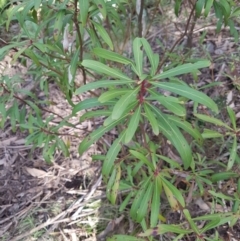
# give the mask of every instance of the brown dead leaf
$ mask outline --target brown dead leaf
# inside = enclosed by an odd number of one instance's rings
[[[39,178],[43,178],[47,176],[47,172],[44,171],[39,169],[33,168],[25,167],[25,169],[31,176]]]

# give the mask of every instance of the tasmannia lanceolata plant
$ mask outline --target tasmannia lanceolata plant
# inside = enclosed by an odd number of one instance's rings
[[[68,119],[82,110],[90,110],[80,117],[80,122],[89,119],[104,117],[104,123],[85,138],[79,145],[79,153],[83,154],[91,145],[113,129],[119,134],[103,154],[97,157],[103,160],[102,172],[104,180],[107,184],[107,195],[111,203],[115,204],[119,190],[130,190],[121,204],[120,212],[130,206],[130,215],[134,221],[140,223],[145,232],[141,236],[147,236],[172,232],[179,234],[179,237],[189,233],[195,233],[200,241],[206,231],[231,220],[233,216],[225,214],[220,217],[215,214],[192,219],[188,210],[182,193],[173,185],[172,176],[174,170],[191,170],[188,180],[194,179],[199,186],[200,193],[203,194],[203,185],[230,178],[236,173],[229,172],[237,158],[236,149],[239,130],[236,126],[235,116],[231,109],[227,110],[232,123],[232,128],[215,118],[197,113],[197,106],[202,105],[217,113],[219,108],[209,97],[196,89],[190,87],[177,77],[189,73],[196,73],[199,69],[208,67],[211,63],[206,60],[192,60],[188,63],[184,62],[172,62],[170,67],[166,67],[167,52],[162,56],[154,52],[146,38],[142,37],[143,29],[148,30],[156,15],[151,20],[143,16],[147,11],[146,6],[150,4],[156,7],[162,1],[141,1],[113,0],[109,1],[101,0],[48,1],[42,0],[36,1],[27,0],[23,1],[12,1],[14,6],[6,2],[7,8],[0,6],[4,10],[1,21],[10,31],[12,19],[20,25],[19,35],[14,37],[11,42],[2,41],[0,52],[1,59],[11,48],[15,53],[12,60],[20,58],[23,64],[30,58],[29,73],[34,76],[35,84],[48,95],[48,81],[56,81],[72,108],[72,115],[65,117],[58,125],[52,126],[51,121],[56,113],[50,112],[46,120],[42,120],[42,113],[50,103],[38,99],[34,93],[19,89],[18,85],[24,81],[19,78],[1,77],[0,85],[2,94],[0,98],[1,128],[9,118],[14,132],[18,128],[29,131],[28,142],[38,146],[43,146],[43,154],[45,159],[50,162],[56,149],[61,149],[67,157],[69,145],[62,140],[60,130],[62,126],[74,126]],[[217,27],[218,31],[223,24],[229,26],[232,33],[237,40],[237,33],[233,21],[240,11],[234,1],[218,1],[212,0],[184,1],[176,0],[174,6],[176,15],[180,15],[186,1],[192,9],[184,33],[171,49],[170,53],[184,36],[190,37],[198,18],[208,15],[213,10],[218,20]],[[196,157],[183,133],[187,133],[200,147],[204,138],[211,138],[228,135],[234,138],[228,164],[224,173],[215,174],[210,170],[195,171]],[[189,224],[189,229],[185,230],[181,225],[159,224],[157,229],[146,229],[155,227],[160,222],[159,213],[161,202],[161,195],[165,195],[172,209],[181,210]],[[194,104],[193,112],[196,117],[205,122],[213,123],[227,129],[227,133],[218,133],[213,130],[205,130],[203,134],[186,119],[186,110],[185,105],[190,99]],[[176,149],[180,157],[180,162],[160,154],[159,147],[164,144],[165,139]],[[84,93],[89,92],[94,96],[73,104],[72,96]],[[74,81],[76,74],[80,70],[84,81],[80,87]],[[194,224],[198,220],[209,221],[201,230]],[[94,81],[87,83],[87,75],[95,77]],[[116,236],[114,240],[127,240],[125,236]],[[235,212],[240,197],[235,197]],[[204,166],[204,160],[198,155],[199,162]],[[131,47],[127,51],[123,48],[129,43]],[[126,237],[131,240],[142,240],[141,238]],[[212,192],[213,197],[219,198],[219,194]],[[206,179],[208,174],[212,174],[211,180]],[[134,13],[138,17],[132,22]],[[100,90],[100,97],[95,91]]]

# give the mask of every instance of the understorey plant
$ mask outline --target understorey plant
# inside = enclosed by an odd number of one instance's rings
[[[50,124],[56,113],[48,111],[49,117],[43,121],[41,113],[46,112],[50,103],[38,99],[34,93],[17,88],[24,80],[2,76],[0,82],[1,98],[0,96],[1,128],[9,119],[13,131],[19,130],[28,131],[27,142],[35,146],[42,147],[45,160],[52,163],[55,150],[60,149],[67,157],[69,144],[62,140],[61,126],[75,127],[69,119],[85,110],[79,122],[103,119],[102,123],[82,140],[78,149],[80,155],[87,151],[91,145],[97,142],[107,143],[105,147],[106,152],[92,157],[96,160],[102,160],[102,176],[106,186],[106,194],[112,204],[118,204],[121,212],[128,210],[130,218],[140,225],[141,229],[136,231],[131,235],[115,235],[108,240],[154,240],[154,236],[175,232],[175,240],[179,240],[186,235],[194,234],[197,240],[209,240],[205,232],[228,222],[234,225],[239,217],[240,189],[239,181],[233,196],[228,196],[215,190],[214,184],[219,181],[237,178],[237,174],[232,169],[235,163],[240,163],[237,151],[239,132],[236,122],[236,117],[231,108],[226,108],[232,126],[218,119],[218,107],[214,101],[201,91],[189,86],[183,79],[189,74],[195,77],[202,68],[208,68],[211,63],[207,60],[182,60],[168,57],[186,35],[190,40],[197,19],[201,16],[207,17],[213,8],[218,20],[217,31],[224,24],[229,26],[231,34],[237,39],[237,33],[233,23],[233,18],[239,15],[239,8],[231,1],[188,1],[191,10],[185,31],[169,51],[162,56],[154,52],[150,44],[141,34],[150,26],[145,26],[144,1],[124,1],[120,0],[110,1],[99,0],[51,1],[27,1],[18,3],[7,11],[5,23],[8,30],[12,20],[18,21],[20,27],[19,40],[14,37],[11,43],[3,42],[4,46],[0,50],[1,59],[10,49],[14,52],[13,62],[20,58],[24,65],[27,58],[32,61],[28,72],[33,75],[37,86],[48,95],[49,82],[54,81],[65,96],[72,109],[72,114],[64,118],[60,116],[61,122],[54,126]],[[208,186],[214,204],[227,200],[235,203],[231,212],[218,214],[214,212],[200,217],[192,217],[185,199],[187,195],[175,185],[180,175],[188,185],[197,184],[197,195],[204,196],[204,187]],[[226,164],[219,163],[225,171],[220,173],[213,173],[203,155],[199,153],[206,139],[223,138],[229,138],[229,158]],[[175,225],[166,223],[165,211],[161,206],[164,201],[172,210],[180,212],[184,218],[182,223]],[[133,26],[138,29],[138,37],[130,35],[135,32],[128,28],[133,13],[137,15],[137,19]],[[221,132],[206,128],[202,131],[198,122],[209,123],[221,128]],[[176,0],[174,5],[175,15],[180,15],[184,1]],[[117,134],[111,143],[104,142],[104,135],[113,131]],[[78,97],[86,92],[92,94],[77,103],[73,101],[73,97]],[[73,81],[80,71],[83,80],[80,84]],[[169,149],[175,153],[174,157],[167,156],[165,149]],[[190,109],[194,123],[187,117],[187,107]],[[197,110],[208,109],[211,114],[205,115]],[[121,46],[131,45],[127,54]],[[199,220],[207,223],[201,227],[196,226]],[[95,77],[93,81],[88,81],[87,76]],[[119,204],[119,197],[123,190],[122,201]],[[160,1],[154,1],[156,9]],[[172,62],[167,65],[170,58]]]

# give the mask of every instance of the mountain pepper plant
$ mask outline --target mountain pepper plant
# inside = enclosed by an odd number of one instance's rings
[[[4,128],[6,121],[10,120],[13,131],[20,130],[28,132],[27,143],[42,147],[45,160],[51,163],[56,149],[60,149],[66,157],[69,153],[67,144],[62,140],[61,126],[74,126],[70,121],[71,117],[84,110],[85,114],[81,115],[79,122],[87,120],[91,121],[100,117],[104,119],[101,125],[85,137],[79,144],[78,150],[81,156],[93,144],[100,141],[106,133],[117,130],[117,136],[106,148],[106,152],[92,157],[96,160],[102,160],[102,176],[106,186],[106,196],[113,205],[118,204],[121,212],[128,210],[132,220],[140,224],[140,230],[131,235],[115,235],[107,240],[154,240],[155,236],[171,233],[176,233],[175,240],[179,240],[186,235],[194,234],[197,240],[209,240],[205,232],[228,222],[234,225],[239,217],[239,180],[233,197],[216,191],[215,183],[238,176],[232,169],[239,160],[237,149],[240,129],[236,126],[236,117],[231,107],[226,108],[232,126],[218,119],[219,108],[214,101],[201,91],[186,84],[183,77],[189,74],[196,76],[202,68],[208,68],[212,62],[202,59],[177,61],[167,65],[169,54],[173,52],[180,41],[186,36],[190,38],[197,20],[202,16],[207,17],[212,10],[216,14],[218,31],[223,24],[229,26],[231,34],[237,39],[237,32],[234,26],[234,18],[239,16],[240,10],[234,1],[206,1],[188,1],[191,11],[184,34],[179,38],[169,51],[162,56],[154,52],[147,38],[143,37],[143,30],[150,28],[153,19],[146,19],[147,4],[151,4],[156,8],[161,1],[140,1],[114,0],[110,1],[98,0],[48,1],[41,0],[35,1],[26,0],[20,2],[16,1],[4,8],[1,23],[7,30],[11,29],[12,20],[16,21],[20,27],[19,36],[13,38],[11,42],[2,41],[3,46],[0,50],[0,57],[4,57],[10,49],[14,52],[13,61],[21,60],[24,65],[27,59],[32,61],[29,71],[34,77],[35,84],[48,95],[48,85],[50,80],[56,82],[72,108],[72,114],[64,118],[56,127],[50,124],[56,113],[49,111],[49,118],[42,120],[42,112],[47,110],[43,105],[49,105],[48,101],[40,101],[34,93],[25,91],[26,98],[20,97],[22,90],[14,86],[23,82],[20,78],[3,76],[0,81],[1,95],[0,99],[1,127]],[[213,202],[218,203],[222,200],[229,200],[234,204],[231,213],[213,213],[192,218],[186,202],[186,193],[175,185],[177,173],[184,173],[185,182],[197,184],[198,195],[204,196],[204,187],[208,186]],[[229,137],[230,148],[228,162],[222,165],[225,170],[220,173],[213,173],[204,157],[192,146],[202,148],[204,140]],[[182,224],[167,224],[162,205],[163,199],[167,200],[170,210],[181,212],[184,218]],[[189,101],[193,103],[192,115],[195,120],[195,125],[188,119],[186,105]],[[167,145],[175,152],[178,159],[170,158],[161,152]],[[176,0],[173,7],[176,15],[180,16],[184,1]],[[220,132],[215,129],[201,128],[198,122],[212,124],[222,128]],[[84,93],[90,93],[87,98],[74,104],[72,98]],[[81,72],[83,81],[80,85],[74,82],[77,72]],[[197,111],[203,107],[208,109],[210,116]],[[126,191],[120,204],[118,199],[120,191]],[[202,227],[196,226],[199,220],[207,223]],[[123,49],[127,44],[131,46],[128,53]],[[89,82],[87,76],[91,76],[94,80]],[[131,24],[134,13],[137,17]]]

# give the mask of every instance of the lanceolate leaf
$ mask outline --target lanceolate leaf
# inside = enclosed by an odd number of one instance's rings
[[[194,128],[190,123],[175,116],[169,115],[167,115],[170,120],[174,122],[177,126],[181,128],[191,135],[191,136],[195,138],[195,139],[198,143],[198,144],[202,145],[203,143],[203,138],[201,134],[198,129]]]
[[[85,27],[87,20],[88,14],[89,4],[89,0],[79,0],[80,16],[83,27]]]
[[[142,222],[142,221],[146,216],[150,200],[152,199],[153,186],[153,182],[154,181],[150,180],[149,184],[143,197],[141,200],[139,207],[137,211],[137,215],[136,220],[138,222]]]
[[[149,121],[152,128],[153,133],[156,135],[160,134],[159,133],[159,128],[158,126],[159,124],[155,117],[154,113],[151,111],[147,104],[144,104],[144,106],[145,114],[148,120]]]
[[[180,191],[171,183],[167,180],[165,178],[161,177],[162,182],[163,186],[165,192],[169,202],[173,210],[178,210],[185,206],[185,202],[183,197]],[[180,202],[181,208],[179,205]]]
[[[107,45],[109,46],[112,51],[113,49],[113,45],[112,41],[104,27],[98,23],[94,21],[92,21],[92,22],[96,28],[99,34]]]
[[[101,103],[105,103],[107,101],[111,100],[115,98],[118,98],[123,95],[132,91],[128,89],[119,88],[121,89],[116,89],[107,91],[102,94],[98,99]]]
[[[218,112],[218,108],[215,102],[209,97],[203,93],[193,89],[187,86],[173,83],[163,82],[151,82],[153,85],[163,89],[177,94],[181,96],[183,96],[187,98],[197,102],[206,106],[213,110],[213,111]]]
[[[98,101],[98,98],[91,98],[84,100],[80,102],[76,105],[74,107],[72,111],[73,116],[74,115],[78,112],[82,110],[83,110],[94,107],[102,106],[103,104]],[[111,101],[104,103],[104,105],[112,105],[116,102],[109,102]]]
[[[161,190],[160,190],[157,178],[155,178],[154,182],[153,193],[151,206],[151,210],[150,223],[151,227],[152,227],[156,226],[159,220],[159,214],[160,204],[160,200]]]
[[[101,116],[102,117],[106,116],[110,116],[112,112],[107,110],[95,110],[87,112],[80,117],[80,122],[82,122],[87,119],[94,118],[92,117],[97,117]]]
[[[237,140],[236,136],[234,136],[232,148],[231,148],[229,160],[228,159],[227,171],[231,170],[234,164],[237,154]]]
[[[119,79],[131,81],[133,81],[125,75],[119,71],[109,67],[106,65],[97,61],[93,60],[83,60],[82,64],[83,66],[91,69],[95,71],[100,73],[105,74],[108,76]]]
[[[131,117],[126,131],[125,139],[125,143],[129,143],[132,139],[138,127],[140,119],[141,109],[141,105],[139,105],[136,109],[134,113]]]
[[[184,166],[185,169],[189,167],[191,164],[192,160],[192,156],[191,149],[180,131],[176,126],[171,120],[166,117],[168,116],[164,114],[154,106],[151,106],[151,107],[157,115],[157,117],[159,121],[159,127],[163,134],[168,138],[178,151],[180,155],[183,162]]]
[[[120,98],[116,104],[113,109],[112,115],[112,119],[116,119],[120,118],[123,113],[125,110],[129,105],[131,103],[136,100],[136,95],[139,89],[139,87],[134,90],[124,95]]]
[[[97,6],[104,19],[106,19],[107,14],[107,10],[105,0],[94,0],[94,2]]]
[[[107,153],[106,157],[103,163],[102,172],[104,178],[107,179],[112,170],[113,165],[116,159],[118,154],[122,147],[122,143],[125,136],[125,132],[123,132],[113,143],[109,149]]]
[[[151,65],[151,70],[150,72],[152,77],[155,74],[158,66],[159,60],[159,56],[158,54],[154,54],[149,43],[148,42],[145,38],[141,38],[141,41],[143,45],[145,51],[148,57],[149,61]]]
[[[81,155],[95,142],[102,136],[107,132],[113,128],[119,123],[127,117],[125,116],[123,116],[123,117],[119,119],[112,122],[107,126],[103,126],[99,128],[93,132],[83,140],[79,146],[79,148],[78,150],[80,155]]]
[[[142,200],[145,194],[150,182],[152,177],[151,176],[149,177],[145,180],[144,181],[141,186],[142,187],[138,190],[137,194],[136,194],[131,207],[130,212],[131,217],[135,220],[137,219],[137,212],[140,207],[141,203]]]
[[[141,49],[142,45],[141,38],[135,38],[133,42],[133,50],[134,56],[136,67],[137,72],[138,76],[141,76],[142,75],[143,59],[143,50]]]
[[[135,82],[132,80],[99,80],[101,81],[91,82],[87,84],[82,86],[75,91],[76,96],[77,95],[87,91],[96,89],[101,88],[107,88],[107,87],[120,85],[129,84]]]
[[[185,73],[190,73],[201,68],[202,68],[210,66],[210,61],[206,61],[208,60],[204,61],[199,61],[193,64],[192,63],[184,64],[180,66],[174,68],[166,71],[160,74],[153,77],[153,79],[159,79],[157,80],[173,77],[178,75],[187,74]]]
[[[94,48],[93,51],[93,53],[99,57],[116,62],[124,64],[133,64],[133,62],[129,59],[117,53],[101,48]]]
[[[160,101],[158,102],[165,107],[176,115],[181,116],[186,116],[186,110],[184,106],[180,104],[179,105],[180,101],[178,99],[171,96],[161,96],[156,94],[152,92],[152,97],[151,95],[148,99]]]

